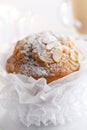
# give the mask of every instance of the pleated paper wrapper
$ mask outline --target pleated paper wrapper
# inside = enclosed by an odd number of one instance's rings
[[[55,125],[62,125],[75,119],[84,114],[87,114],[87,55],[87,47],[86,42],[77,40],[79,41],[76,41],[78,46],[81,50],[84,56],[83,60],[81,64],[80,70],[62,78],[53,82],[49,84],[47,84],[45,79],[43,78],[36,80],[35,79],[31,77],[27,77],[19,74],[8,74],[6,71],[5,67],[7,58],[11,55],[14,45],[11,45],[10,50],[8,49],[5,53],[1,54],[0,55],[0,103],[3,108],[7,111],[12,119],[13,120],[18,120],[23,124],[28,127],[31,125],[35,125],[40,126],[42,122],[45,126],[52,124]]]

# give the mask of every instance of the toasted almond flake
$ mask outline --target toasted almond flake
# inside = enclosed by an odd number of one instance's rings
[[[51,44],[47,44],[46,48],[47,50],[51,50],[54,46],[53,43],[49,43]]]
[[[55,42],[52,42],[48,44],[47,43],[47,47],[46,45],[47,50],[51,50],[53,48],[60,47],[61,45],[62,44],[58,41],[53,41]]]
[[[71,68],[72,70],[76,70],[78,68],[79,64],[77,62],[73,61],[70,59],[69,60],[70,64],[71,62]]]
[[[76,61],[78,61],[78,57],[77,53],[74,52],[76,51],[72,51],[70,55],[71,60]]]
[[[62,56],[62,51],[58,49],[54,51],[53,54],[53,59],[55,62],[59,62]]]
[[[46,63],[50,63],[49,64],[53,63],[53,61],[51,57],[47,55],[42,55],[41,57],[40,55],[40,60]]]
[[[70,41],[68,41],[67,44],[69,48],[73,48],[75,46],[74,42]]]
[[[81,62],[83,58],[83,55],[80,51],[78,54],[78,62],[80,63]]]
[[[62,39],[61,42],[62,45],[66,45],[66,40],[64,39]]]
[[[70,50],[69,47],[68,47],[64,45],[63,45],[62,49],[63,53],[70,54]]]

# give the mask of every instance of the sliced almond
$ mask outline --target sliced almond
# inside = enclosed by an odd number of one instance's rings
[[[70,48],[64,45],[63,46],[62,48],[64,49],[62,49],[63,53],[68,54],[69,56],[70,52]]]
[[[78,59],[79,64],[80,63],[84,57],[82,53],[83,52],[80,52],[76,47],[75,54],[76,52]]]
[[[71,63],[71,69],[73,70],[77,70],[75,69],[79,68],[79,63],[76,62],[71,60],[72,59],[69,59],[70,65]]]
[[[68,40],[67,45],[69,48],[73,48],[75,46],[74,42],[70,41],[69,42]]]
[[[70,55],[71,60],[76,61],[78,61],[78,57],[77,52],[76,54],[73,50]]]
[[[50,63],[49,64],[53,63],[53,59],[48,55],[42,55],[41,57],[40,55],[40,60],[46,63]]]
[[[61,40],[61,44],[63,45],[67,45],[66,44],[67,41],[66,38],[62,38]]]
[[[54,46],[54,44],[53,43],[49,43],[48,45],[47,43],[47,47],[46,45],[47,50],[51,50]]]
[[[59,45],[60,43],[57,41],[53,41],[55,42],[52,42],[48,44],[47,44],[46,48],[48,49],[46,50],[50,50],[55,47]]]
[[[81,62],[83,58],[83,55],[80,51],[78,54],[78,62],[80,63]]]
[[[51,53],[50,52],[46,52],[45,50],[43,51],[41,52],[43,53],[38,53],[38,54],[34,52],[32,54],[35,59],[38,63],[43,64],[43,62],[46,66],[47,63],[51,64],[49,63],[53,63],[53,59],[51,57]]]
[[[58,49],[54,51],[53,54],[53,59],[55,62],[59,62],[62,56],[62,51]]]

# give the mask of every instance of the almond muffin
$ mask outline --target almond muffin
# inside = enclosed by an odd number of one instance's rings
[[[79,70],[80,68],[80,61],[82,57],[81,53],[80,52],[77,48],[73,41],[69,38],[67,37],[65,38],[55,33],[48,31],[49,32],[44,32],[36,34],[33,34],[17,42],[13,53],[9,59],[7,60],[6,67],[7,72],[12,73],[17,73],[22,74],[27,76],[31,76],[36,79],[43,77],[47,80],[47,83],[49,83],[53,81],[63,77],[71,73]]]

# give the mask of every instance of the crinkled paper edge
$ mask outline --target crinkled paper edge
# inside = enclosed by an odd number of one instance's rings
[[[50,124],[58,125],[59,124],[61,125],[66,123],[67,122],[71,121],[76,118],[83,115],[83,114],[87,114],[87,58],[85,58],[81,65],[80,71],[71,74],[65,77],[55,81],[49,84],[47,84],[45,79],[43,78],[36,80],[31,77],[27,77],[19,74],[8,74],[5,69],[6,60],[10,53],[8,49],[7,53],[2,54],[2,56],[0,60],[0,87],[1,85],[0,92],[0,103],[4,109],[6,109],[10,115],[12,119],[17,119],[21,121],[24,125],[28,127],[33,124],[34,125],[40,126],[41,122],[42,123],[46,126]]]

